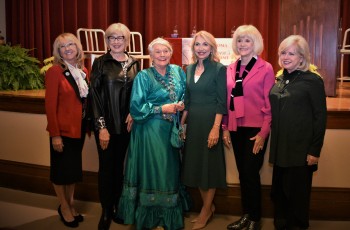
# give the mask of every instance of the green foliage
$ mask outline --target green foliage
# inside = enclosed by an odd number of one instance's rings
[[[4,90],[37,89],[44,89],[44,79],[40,72],[38,64],[41,62],[35,58],[28,55],[28,49],[22,48],[20,46],[16,46],[0,45],[0,90]]]

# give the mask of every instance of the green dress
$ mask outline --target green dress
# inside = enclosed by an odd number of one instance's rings
[[[213,147],[209,149],[207,145],[208,136],[214,124],[216,114],[226,114],[226,67],[220,63],[212,61],[208,58],[203,62],[205,70],[195,84],[194,77],[195,69],[197,64],[190,65],[187,69],[187,82],[185,100],[185,108],[188,112],[186,120],[187,125],[186,132],[186,140],[184,149],[183,164],[183,171],[182,175],[184,184],[191,187],[198,187],[202,189],[217,188],[226,188],[226,175],[224,149],[222,139],[222,131],[220,127],[220,135],[218,143]]]
[[[168,103],[174,103],[178,101],[183,97],[185,89],[185,73],[179,66],[173,65],[168,65],[166,76],[161,76],[154,67],[142,71],[138,73],[134,81],[131,97],[130,112],[134,120],[131,134],[131,138],[127,157],[122,195],[119,202],[118,212],[118,216],[123,219],[125,224],[136,224],[136,229],[151,228],[162,226],[169,230],[180,229],[184,227],[183,216],[183,211],[188,209],[184,186],[181,186],[180,179],[180,154],[179,149],[173,148],[170,143],[170,136],[173,123],[171,120],[175,115],[167,116],[161,114],[161,106]],[[166,88],[173,84],[172,90]],[[156,79],[157,77],[163,79],[163,82]]]

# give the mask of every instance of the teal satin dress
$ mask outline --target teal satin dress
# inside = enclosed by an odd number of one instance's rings
[[[184,227],[183,214],[183,210],[189,209],[188,204],[187,196],[180,182],[180,154],[179,149],[173,148],[170,143],[170,137],[173,124],[171,120],[173,116],[166,117],[159,113],[162,105],[170,103],[175,103],[183,98],[185,87],[185,75],[183,71],[179,66],[173,65],[169,65],[165,77],[159,74],[154,67],[139,72],[134,81],[131,98],[130,113],[134,120],[126,164],[123,190],[121,198],[119,202],[118,216],[123,219],[125,224],[136,224],[136,229],[151,228],[159,226],[163,226],[167,229],[180,229]],[[173,85],[169,96],[169,90],[163,86]],[[158,81],[161,77],[163,82]]]

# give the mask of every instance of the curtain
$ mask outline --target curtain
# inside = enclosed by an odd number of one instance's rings
[[[110,23],[120,22],[126,24],[131,31],[138,31],[143,35],[145,50],[149,43],[156,37],[169,37],[176,25],[181,37],[189,37],[194,26],[198,30],[206,30],[219,38],[231,37],[231,30],[243,24],[251,24],[257,27],[263,36],[265,48],[262,57],[269,61],[275,67],[278,59],[276,55],[279,40],[278,36],[279,22],[279,1],[271,0],[146,0],[102,0],[98,1],[90,0],[6,0],[6,27],[7,41],[13,45],[18,44],[25,48],[32,49],[32,55],[36,57],[41,61],[52,55],[52,45],[56,37],[63,32],[69,32],[76,34],[77,28],[99,28],[105,30]]]

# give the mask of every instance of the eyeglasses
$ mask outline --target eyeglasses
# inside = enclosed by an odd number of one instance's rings
[[[74,43],[66,43],[68,44],[60,45],[59,48],[61,49],[66,48],[67,49],[72,48],[70,47],[77,45]]]
[[[111,36],[106,37],[108,38],[109,42],[119,41],[118,42],[124,41],[125,37],[126,36],[115,36],[117,37]]]

